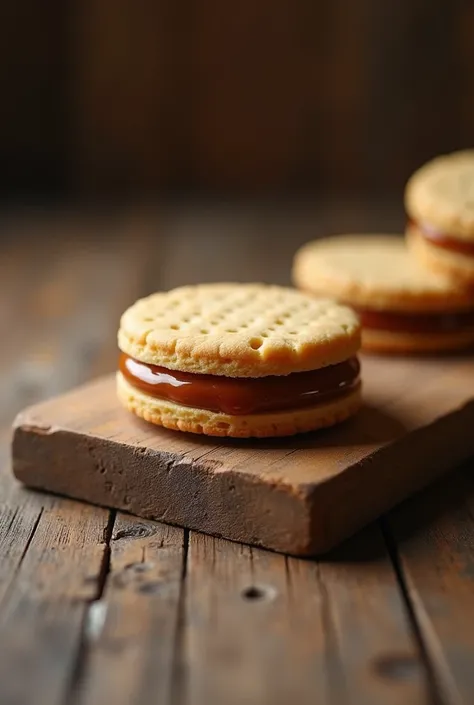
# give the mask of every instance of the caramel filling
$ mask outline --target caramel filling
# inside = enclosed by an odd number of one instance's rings
[[[428,224],[411,220],[410,223],[418,229],[422,234],[424,238],[434,245],[438,247],[468,256],[474,257],[474,242],[471,242],[459,239],[452,235],[440,232]]]
[[[306,407],[333,400],[356,388],[359,383],[360,365],[356,357],[335,365],[308,372],[293,373],[287,376],[272,376],[257,378],[238,378],[182,372],[140,362],[122,353],[119,360],[119,369],[130,384],[151,396],[172,401],[180,405],[233,415],[243,415],[275,412]]]
[[[474,327],[474,310],[449,313],[444,312],[422,313],[413,313],[371,310],[367,309],[356,309],[363,327],[371,329],[422,334],[433,334],[457,332],[470,327]]]

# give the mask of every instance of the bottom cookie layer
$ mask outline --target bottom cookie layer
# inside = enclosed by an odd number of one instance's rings
[[[474,327],[465,330],[447,333],[433,334],[421,334],[380,330],[365,328],[362,334],[362,350],[384,353],[433,353],[468,349],[474,346]]]
[[[474,286],[474,257],[437,246],[428,240],[418,228],[413,225],[409,225],[406,232],[407,238],[407,243],[410,249],[419,262],[436,273],[443,274],[453,280],[454,284],[458,286],[465,286],[469,287]]]
[[[360,386],[346,395],[330,402],[311,407],[282,412],[234,416],[180,405],[174,402],[153,397],[132,386],[119,371],[117,375],[117,394],[122,405],[137,416],[151,423],[171,429],[213,436],[242,438],[251,437],[273,437],[294,435],[334,425],[345,420],[357,412],[361,405],[361,390]]]

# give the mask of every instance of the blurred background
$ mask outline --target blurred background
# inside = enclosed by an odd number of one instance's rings
[[[403,231],[403,186],[411,171],[435,154],[474,145],[474,2],[467,0],[247,0],[231,3],[215,0],[20,0],[0,3],[0,324],[0,420],[10,420],[21,407],[116,367],[116,333],[121,312],[141,295],[187,283],[221,280],[291,283],[291,264],[294,251],[309,238],[345,231]]]
[[[244,0],[235,4],[214,0],[47,0],[20,0],[0,4],[0,76],[2,99],[0,118],[1,193],[6,200],[51,199],[77,200],[196,197],[215,198],[272,198],[348,194],[359,197],[400,196],[406,178],[414,168],[435,154],[474,144],[474,4],[468,0],[298,0]]]

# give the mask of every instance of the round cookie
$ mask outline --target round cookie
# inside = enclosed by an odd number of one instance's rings
[[[474,343],[474,294],[455,284],[448,278],[426,270],[411,257],[401,236],[393,235],[348,235],[323,239],[306,244],[296,254],[293,266],[293,280],[299,288],[314,294],[330,296],[353,306],[360,315],[363,327],[362,345],[364,349],[382,352],[428,352],[463,348]]]
[[[119,349],[128,355],[143,362],[185,372],[240,377],[258,377],[272,375],[286,375],[291,373],[312,370],[346,360],[357,352],[361,340],[358,320],[349,308],[336,305],[334,301],[326,299],[316,300],[312,297],[288,288],[259,284],[228,284],[224,283],[180,287],[169,292],[157,293],[136,302],[122,315],[118,337]]]
[[[117,375],[117,395],[124,406],[147,421],[173,429],[218,436],[255,437],[287,435],[332,425],[352,415],[360,405],[360,380],[350,365],[360,346],[360,323],[352,310],[327,299],[320,299],[286,288],[256,284],[209,284],[184,287],[168,292],[158,293],[138,301],[122,315],[118,336],[119,348],[133,366],[122,365]],[[296,377],[305,384],[315,372],[328,378],[342,370],[350,369],[351,379],[333,390],[309,389],[303,402],[279,408],[280,401],[270,395],[265,411],[258,411],[260,400],[255,399],[256,413],[252,411],[254,393],[265,396],[266,383],[273,391],[276,378],[287,378],[290,398]],[[250,389],[250,405],[230,407],[221,398],[226,386],[224,378],[233,378],[232,389],[245,386],[247,396]],[[183,384],[202,390],[203,409],[189,393],[189,386],[185,393],[179,387]],[[141,379],[128,373],[131,368],[140,370]]]
[[[408,243],[414,255],[424,266],[450,277],[464,286],[474,284],[474,150],[466,150],[438,157],[427,163],[414,173],[408,182],[405,191],[405,206],[409,221],[407,228]]]

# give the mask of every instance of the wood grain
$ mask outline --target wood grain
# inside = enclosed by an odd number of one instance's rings
[[[213,439],[176,433],[145,424],[121,409],[116,400],[114,378],[104,379],[59,398],[25,411],[16,419],[13,443],[13,469],[16,477],[26,484],[217,535],[297,555],[313,555],[327,550],[369,521],[474,453],[474,440],[469,430],[474,418],[471,381],[474,375],[474,364],[470,358],[410,360],[388,360],[366,357],[363,361],[365,406],[354,420],[326,432],[260,443],[227,441],[216,443]],[[73,463],[74,472],[64,472],[65,463]]]
[[[450,478],[439,482],[426,492],[422,501],[409,501],[389,516],[388,524],[393,534],[393,548],[410,605],[419,626],[421,636],[430,659],[434,663],[438,687],[448,703],[469,705],[474,692],[474,676],[472,666],[472,657],[474,653],[474,635],[471,627],[474,615],[474,485],[472,479],[472,461]]]
[[[3,433],[1,439],[2,456],[0,460],[0,590],[0,612],[2,603],[7,597],[31,540],[45,506],[49,504],[51,500],[46,497],[44,503],[36,496],[24,491],[12,478],[6,463],[6,458],[9,438]]]
[[[36,702],[40,705],[53,705],[61,703],[72,678],[81,641],[81,631],[88,601],[97,597],[103,571],[109,512],[62,500],[57,500],[44,507],[30,536],[28,548],[16,572],[1,606],[2,638],[0,644],[0,699],[2,703]],[[16,531],[13,523],[10,530]]]
[[[112,702],[118,705],[132,703],[139,705],[153,702],[169,702],[171,695],[182,580],[186,557],[184,551],[184,530],[136,519],[120,514],[115,523],[111,542],[110,569],[106,587],[100,601],[94,604],[86,636],[88,643],[88,655],[78,686],[80,696],[77,702],[95,705]]]
[[[327,604],[325,633],[328,644],[327,670],[335,702],[366,705],[434,702],[434,690],[429,680],[424,659],[407,623],[404,603],[400,598],[399,587],[385,543],[378,527],[368,527],[334,551],[321,564],[319,570],[320,587]]]
[[[348,543],[344,553],[334,555],[330,564],[321,564],[289,558],[193,533],[190,537],[181,668],[185,676],[180,702],[195,705],[214,703],[282,704],[294,701],[302,705],[313,703],[399,703],[405,698],[414,705],[424,703],[427,691],[422,667],[407,628],[396,581],[380,536],[374,531]],[[358,583],[361,569],[365,577],[363,586]],[[356,693],[363,691],[363,700],[358,700]]]
[[[135,230],[137,221],[132,214],[119,223],[97,217],[57,215],[47,218],[25,215],[21,218],[2,219],[2,257],[0,261],[0,324],[3,332],[8,331],[0,351],[0,420],[10,419],[17,408],[63,390],[93,373],[109,369],[114,365],[115,346],[102,343],[102,331],[114,326],[121,309],[139,294],[136,276],[124,277],[131,263],[136,263],[136,274],[146,277],[146,268],[137,263],[137,257],[146,257],[147,228],[143,228],[136,238],[138,250],[131,248],[128,226]],[[2,626],[0,700],[7,705],[20,702],[62,703],[66,693],[74,688],[84,643],[84,630],[89,618],[89,602],[100,596],[107,562],[107,544],[110,513],[47,496],[29,493],[16,483],[5,466],[10,434],[3,434],[0,458],[0,619]],[[111,227],[115,230],[114,248],[101,238]]]
[[[6,332],[0,354],[0,422],[7,423],[23,406],[59,393],[80,383],[91,376],[113,370],[116,362],[116,328],[122,310],[139,296],[157,271],[147,259],[150,247],[160,242],[155,230],[158,221],[146,226],[139,214],[132,211],[119,220],[84,215],[75,217],[58,216],[42,220],[26,219],[23,225],[16,224],[17,238],[6,242],[0,260],[0,328]],[[6,239],[15,227],[2,222],[0,229]]]

